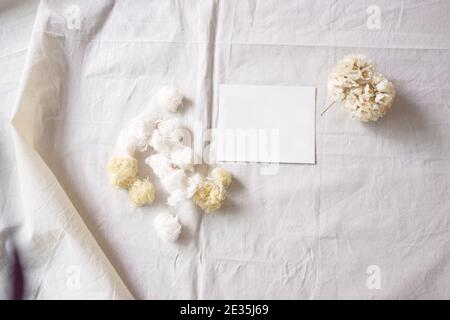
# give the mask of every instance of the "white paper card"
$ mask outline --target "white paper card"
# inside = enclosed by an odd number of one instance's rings
[[[284,86],[236,85],[220,85],[218,125],[216,135],[216,160],[220,162],[241,162],[294,163],[315,163],[315,87]]]

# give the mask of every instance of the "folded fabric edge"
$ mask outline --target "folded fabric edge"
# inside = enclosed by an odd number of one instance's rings
[[[28,284],[33,286],[28,293],[28,297],[55,299],[68,298],[83,299],[87,298],[100,299],[134,299],[132,295],[102,250],[52,172],[33,145],[33,130],[30,130],[30,121],[34,121],[32,105],[27,103],[27,93],[28,85],[32,80],[29,71],[32,64],[34,50],[39,42],[39,34],[35,32],[33,27],[30,48],[26,60],[11,121],[15,158],[17,166],[21,202],[22,206],[22,225],[19,229],[17,240],[27,272],[35,271],[39,274],[28,274],[29,279]],[[86,292],[78,285],[73,286],[69,285],[77,274],[71,273],[80,261],[84,264],[82,269],[88,269],[88,274],[79,274],[78,279],[87,278]],[[68,263],[64,271],[66,277],[62,277],[58,269],[58,274],[49,271],[57,271],[49,268],[49,262],[57,260],[55,256],[58,252],[62,253]],[[38,21],[42,9],[40,4],[36,18]],[[56,264],[60,268],[66,263],[60,260]],[[64,241],[65,248],[61,248],[58,241]],[[73,264],[69,263],[73,251]],[[45,284],[52,287],[46,289]]]

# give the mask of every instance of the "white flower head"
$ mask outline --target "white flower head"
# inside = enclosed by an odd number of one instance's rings
[[[159,92],[158,93],[158,103],[160,107],[170,112],[177,112],[180,106],[182,106],[183,95],[175,88],[166,86],[166,87],[161,88]]]
[[[145,160],[146,164],[151,167],[154,173],[160,178],[164,177],[165,176],[170,172],[173,170],[169,158],[163,155],[159,154],[154,154],[150,156]]]
[[[163,211],[156,216],[154,222],[154,226],[157,234],[162,240],[169,241],[177,241],[181,233],[182,227],[179,222],[177,217],[172,215],[167,211]]]
[[[156,122],[158,118],[157,114],[154,110],[150,109],[151,110],[145,110],[141,114],[130,121],[120,132],[118,139],[116,143],[115,154],[117,156],[125,156],[134,157],[135,150],[145,151],[148,145],[148,141],[153,131],[156,126]]]
[[[155,151],[162,154],[166,155],[170,155],[174,149],[181,145],[181,141],[183,136],[183,130],[179,126],[179,121],[175,118],[164,120],[159,120],[157,123],[156,128],[151,135],[150,144]]]
[[[179,146],[178,148],[174,148],[173,152],[170,155],[170,159],[171,161],[174,165],[183,169],[192,169],[192,150],[190,147],[184,146]]]
[[[174,169],[169,172],[169,173],[162,177],[161,178],[161,182],[162,184],[169,193],[175,193],[176,191],[183,190],[187,187],[187,176],[183,169]]]

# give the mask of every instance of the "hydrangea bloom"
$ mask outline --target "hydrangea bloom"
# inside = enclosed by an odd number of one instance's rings
[[[353,118],[364,122],[375,121],[384,116],[391,107],[395,96],[395,90],[393,84],[380,74],[375,72],[375,67],[374,63],[363,55],[348,55],[338,62],[329,77],[328,82],[328,90],[329,94],[335,102],[341,102],[345,110],[351,113]]]

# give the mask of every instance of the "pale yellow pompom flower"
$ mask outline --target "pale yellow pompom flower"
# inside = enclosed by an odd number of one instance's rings
[[[155,198],[155,189],[153,184],[147,179],[142,180],[140,179],[136,179],[129,189],[129,195],[132,202],[137,206],[144,206],[153,202]]]
[[[200,183],[193,197],[194,202],[204,211],[208,213],[212,212],[216,210],[220,209],[225,198],[225,188],[211,181],[205,180]]]
[[[232,177],[230,173],[226,170],[222,168],[218,167],[212,170],[211,175],[212,179],[218,184],[224,186],[222,187],[227,188],[231,185],[232,181]]]
[[[110,183],[114,186],[120,188],[128,188],[134,181],[136,177],[137,173],[137,160],[133,158],[129,157],[114,157],[110,159],[107,165],[107,170]]]

